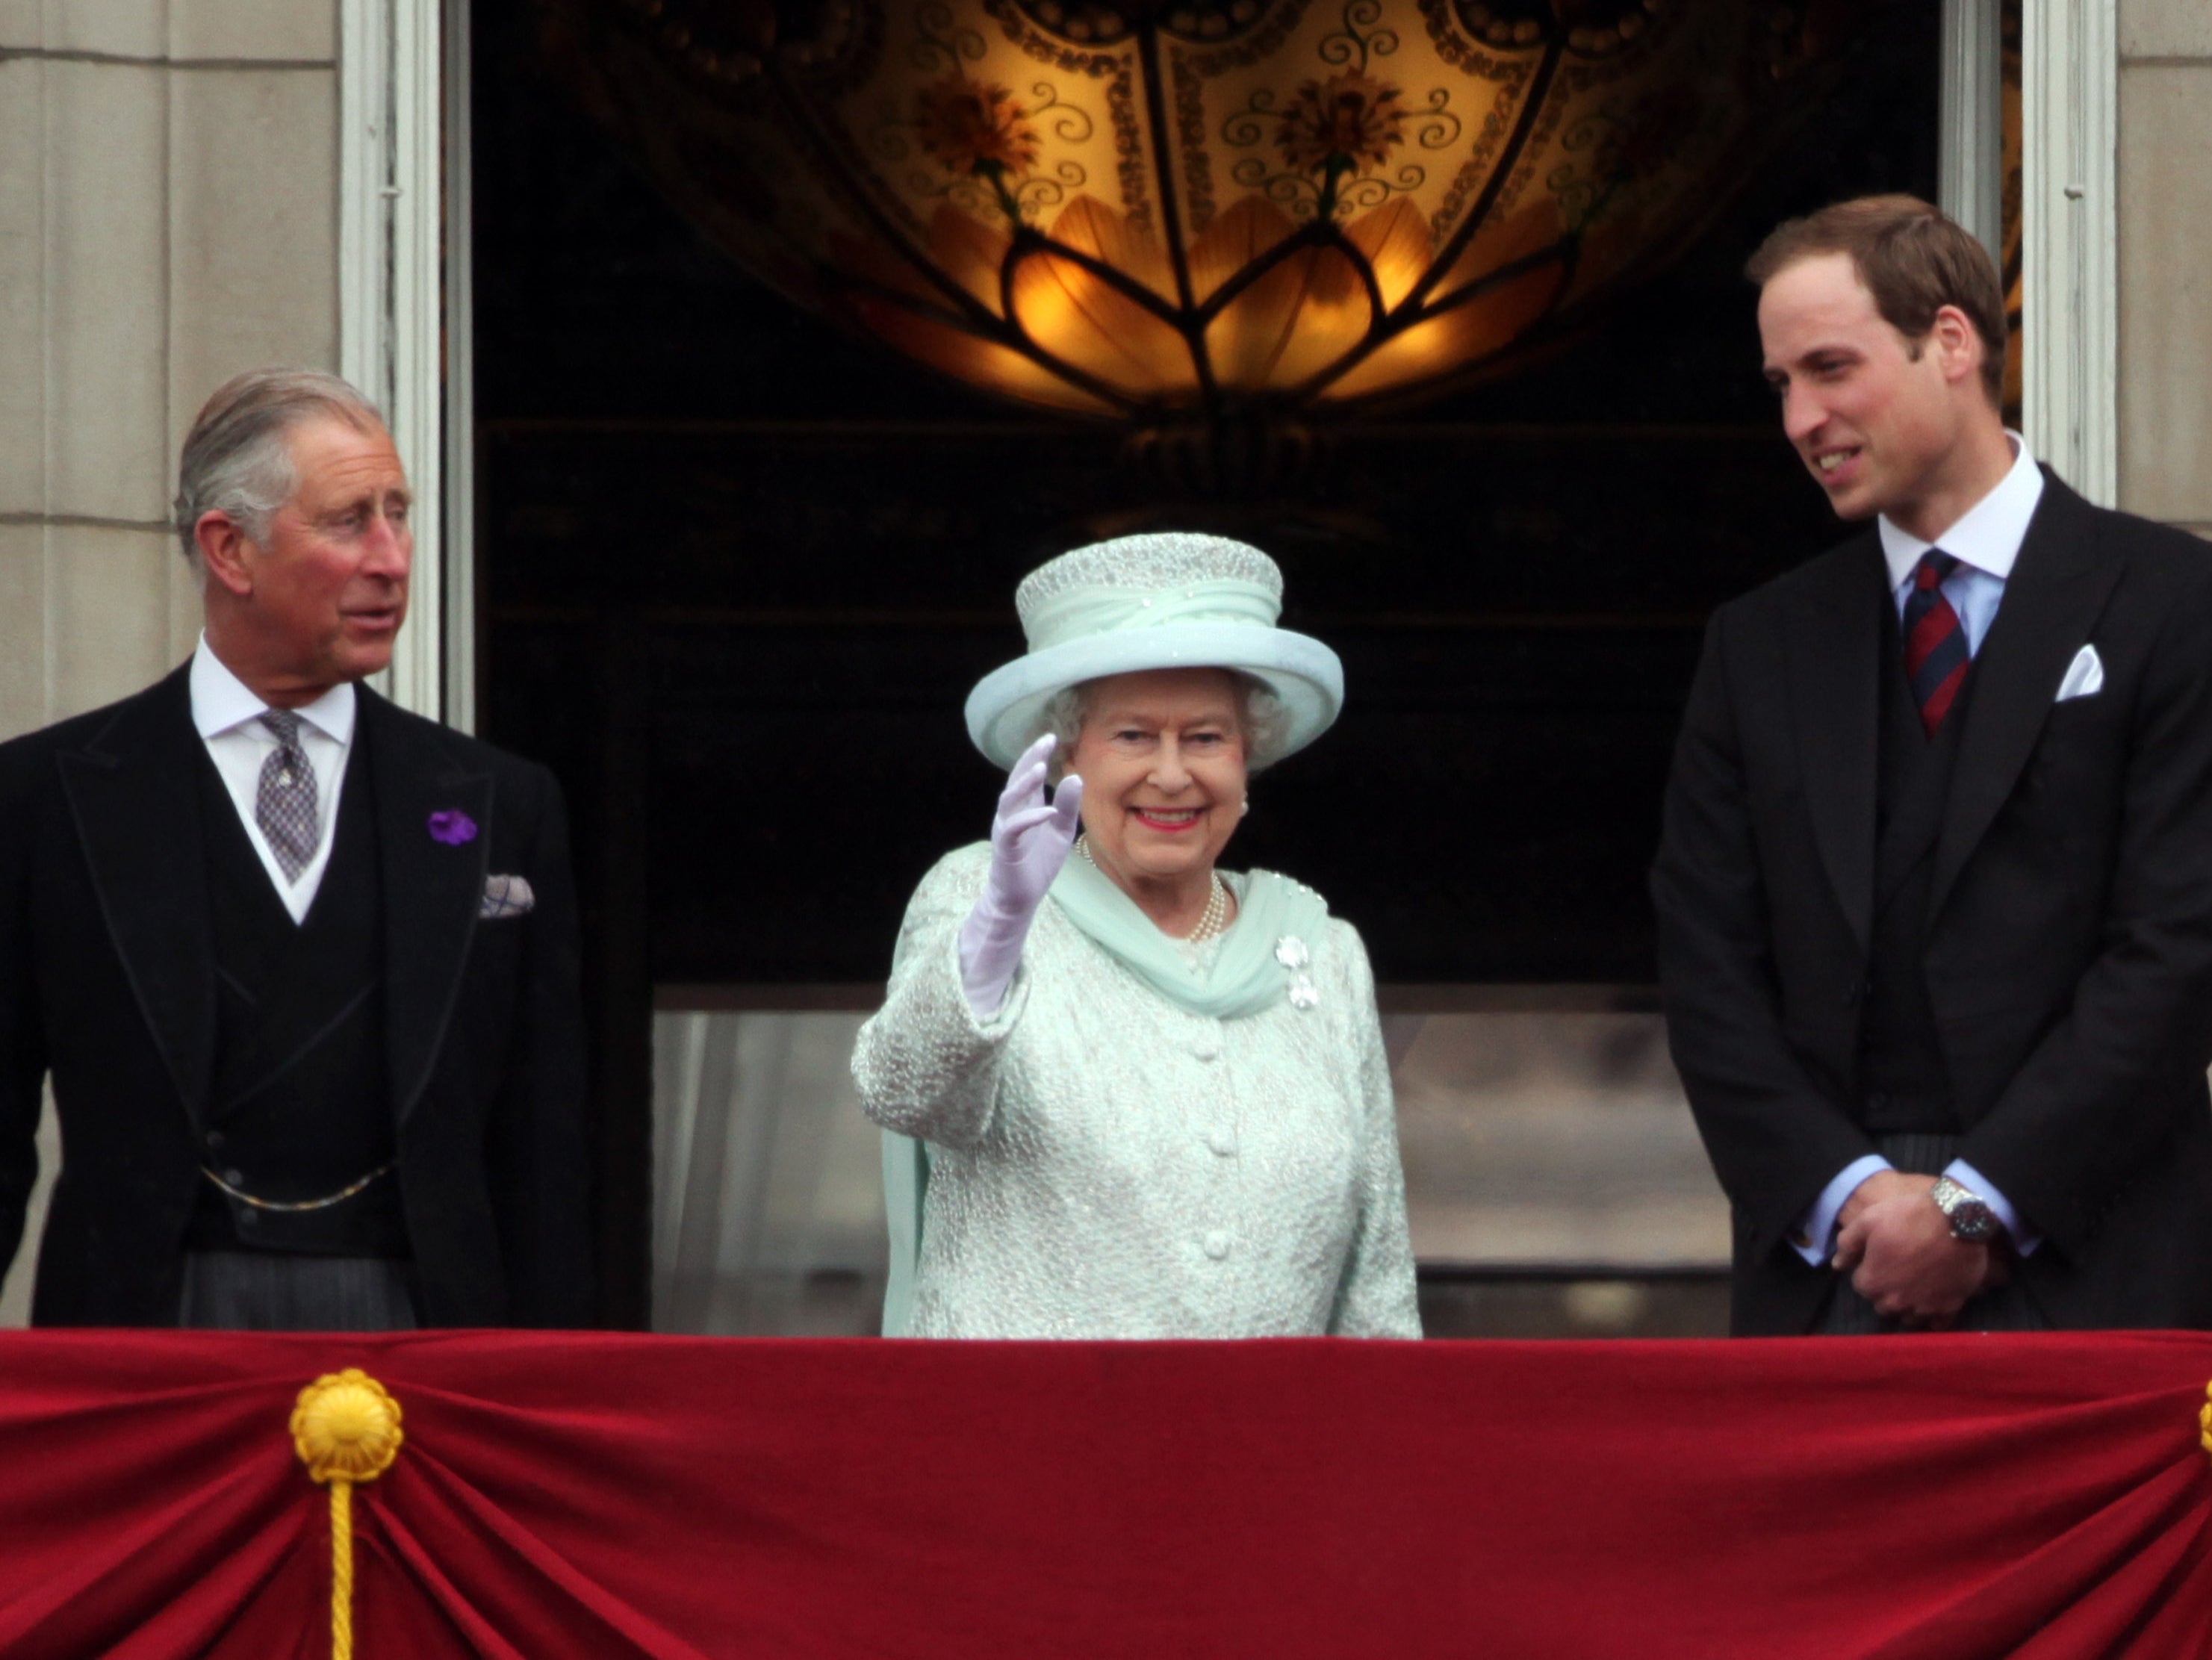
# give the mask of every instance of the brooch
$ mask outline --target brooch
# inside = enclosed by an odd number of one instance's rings
[[[1302,1011],[1314,1007],[1319,1000],[1319,994],[1307,970],[1310,964],[1310,956],[1305,943],[1295,936],[1285,936],[1278,940],[1273,953],[1275,959],[1290,975],[1287,999],[1293,1006]]]

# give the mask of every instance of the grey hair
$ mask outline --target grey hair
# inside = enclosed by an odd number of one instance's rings
[[[185,556],[197,574],[203,569],[195,529],[204,514],[221,511],[256,543],[265,542],[275,514],[298,484],[287,438],[291,429],[312,418],[334,418],[362,431],[383,429],[383,417],[374,404],[343,379],[320,371],[272,366],[234,376],[212,395],[198,416],[183,444],[173,520]]]
[[[1256,677],[1239,671],[1227,670],[1236,690],[1240,733],[1243,739],[1248,772],[1255,774],[1279,758],[1289,731],[1289,714],[1281,700]],[[1042,707],[1027,744],[1049,733],[1058,739],[1050,769],[1055,784],[1080,735],[1088,711],[1092,682],[1085,682],[1056,691]]]

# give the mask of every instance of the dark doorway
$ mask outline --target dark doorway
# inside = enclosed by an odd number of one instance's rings
[[[967,745],[957,711],[975,679],[1020,649],[1010,595],[1035,562],[1095,533],[1158,519],[1164,493],[1096,429],[1008,408],[817,321],[749,279],[663,202],[546,64],[531,0],[474,0],[480,710],[485,736],[553,766],[574,811],[592,982],[607,1320],[646,1323],[652,994],[655,985],[848,986],[881,981],[907,895],[933,859],[988,828],[994,775]],[[1285,567],[1291,624],[1327,638],[1346,659],[1349,708],[1329,741],[1262,779],[1238,860],[1296,873],[1360,927],[1384,982],[1648,982],[1653,976],[1644,877],[1668,754],[1702,624],[1714,605],[1832,542],[1837,528],[1777,431],[1741,263],[1778,218],[1872,188],[1936,192],[1938,8],[1895,4],[1859,40],[1819,116],[1789,131],[1697,244],[1603,319],[1519,374],[1392,418],[1326,433],[1319,459],[1270,498],[1192,505],[1247,531]]]

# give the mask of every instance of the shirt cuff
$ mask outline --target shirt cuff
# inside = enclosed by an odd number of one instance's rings
[[[1867,1154],[1852,1162],[1829,1182],[1787,1242],[1811,1267],[1825,1267],[1833,1256],[1832,1237],[1838,1213],[1853,1191],[1872,1174],[1894,1168],[1888,1160],[1878,1154]]]
[[[2010,1236],[2017,1254],[2023,1257],[2032,1255],[2043,1241],[2043,1236],[2027,1226],[2013,1206],[1998,1189],[1966,1161],[1954,1158],[1944,1170],[1943,1174],[1983,1199]]]

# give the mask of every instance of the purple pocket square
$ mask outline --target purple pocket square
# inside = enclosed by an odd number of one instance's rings
[[[435,811],[429,815],[428,824],[428,832],[433,839],[447,845],[457,847],[475,840],[478,833],[478,825],[467,813],[457,809]]]
[[[487,877],[478,913],[481,920],[496,920],[522,915],[534,908],[534,895],[526,877],[517,874],[494,874]]]

